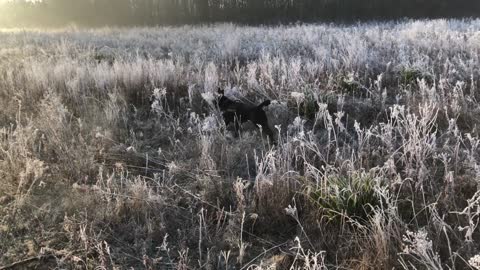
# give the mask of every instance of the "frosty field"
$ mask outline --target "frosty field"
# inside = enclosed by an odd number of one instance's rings
[[[271,27],[251,27],[228,24],[177,27],[40,30],[0,30],[0,270],[37,266],[42,269],[258,269],[480,269],[480,88],[480,20],[429,20],[349,25],[298,25]],[[276,138],[275,144],[250,123],[243,124],[239,137],[224,123],[220,111],[214,106],[218,86],[232,99],[258,104],[269,98],[273,103],[265,109]]]

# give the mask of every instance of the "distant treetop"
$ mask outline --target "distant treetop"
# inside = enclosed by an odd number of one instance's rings
[[[0,0],[0,27],[39,27],[43,26],[50,27],[63,26],[73,24],[80,26],[142,26],[188,24],[219,22],[232,22],[244,24],[268,24],[300,22],[351,22],[373,20],[387,20],[407,18],[474,17],[480,15],[480,0],[474,0],[45,0],[41,1],[21,0],[4,1]]]

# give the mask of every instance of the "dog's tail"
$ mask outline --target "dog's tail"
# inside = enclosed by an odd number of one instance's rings
[[[257,106],[257,108],[261,108],[260,109],[271,104],[271,101],[269,100],[265,100],[264,102]]]

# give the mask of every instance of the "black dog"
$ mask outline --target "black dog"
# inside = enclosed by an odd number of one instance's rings
[[[267,117],[263,107],[270,105],[270,100],[267,100],[257,106],[247,104],[232,100],[228,98],[224,95],[224,91],[219,88],[218,93],[222,96],[217,100],[217,104],[219,108],[223,113],[223,117],[226,125],[232,122],[235,124],[235,128],[238,133],[240,127],[240,123],[243,123],[247,121],[251,121],[255,126],[260,125],[262,129],[268,136],[271,141],[274,142],[273,133],[269,127]]]

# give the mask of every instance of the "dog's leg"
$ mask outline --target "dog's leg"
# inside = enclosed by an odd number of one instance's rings
[[[230,112],[226,112],[222,114],[224,115],[223,116],[225,124],[226,130],[228,130],[228,128],[229,124],[233,122],[236,126],[236,118],[234,113]],[[237,132],[235,129],[234,135],[236,138],[237,134]]]
[[[264,110],[262,109],[258,109],[255,113],[250,116],[251,121],[254,123],[257,128],[260,126],[262,130],[262,132],[268,136],[269,139],[273,144],[274,140],[274,135],[268,124],[268,119]]]
[[[275,143],[274,136],[274,135],[271,129],[269,128],[268,123],[256,123],[257,128],[260,127],[261,127],[262,133],[267,135],[268,138],[271,143]]]
[[[274,143],[275,142],[274,139],[274,135],[272,131],[269,127],[268,124],[262,124],[262,129],[268,137],[270,141],[270,142]]]
[[[235,113],[231,112],[225,112],[224,114],[223,112],[224,123],[225,121],[225,125],[228,129],[229,124],[232,123],[234,124],[234,133],[235,137],[238,137],[240,128],[240,120]]]
[[[227,126],[236,119],[233,118],[235,118],[233,114],[229,112],[226,112],[222,114],[223,118],[224,118],[225,126]]]

